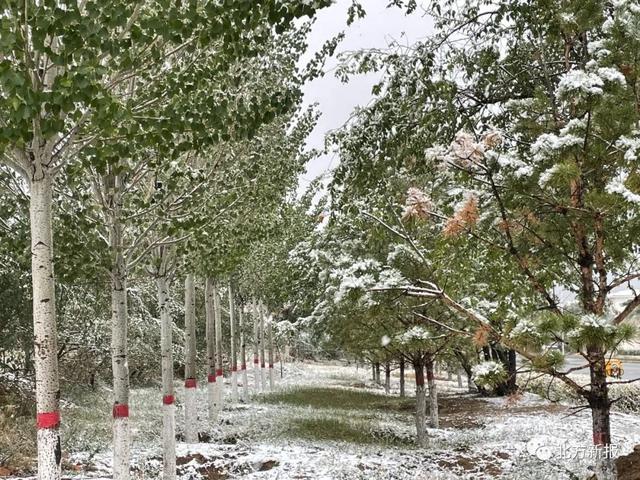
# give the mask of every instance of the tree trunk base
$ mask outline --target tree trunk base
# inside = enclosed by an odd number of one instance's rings
[[[197,413],[197,400],[196,396],[197,390],[196,388],[185,388],[185,442],[191,444],[198,443],[198,431],[197,426],[198,422]]]
[[[175,427],[175,404],[164,404],[162,409],[163,413],[163,480],[175,480],[176,476],[176,450]]]
[[[61,448],[60,437],[58,428],[42,428],[37,430],[38,456],[38,480],[59,480],[61,476]]]
[[[232,402],[234,403],[238,403],[239,398],[237,372],[232,370],[231,374],[231,378]]]
[[[209,421],[213,426],[216,424],[218,417],[217,387],[217,382],[208,382],[207,387],[207,393],[209,409]]]
[[[248,376],[246,368],[242,368],[242,375],[243,397],[243,401],[248,403],[249,399],[249,393]]]
[[[618,476],[616,466],[615,459],[609,458],[597,458],[595,468],[596,476],[597,480],[617,480]]]
[[[267,390],[266,374],[264,366],[263,368],[262,366],[260,370],[261,386],[261,391],[264,392]]]
[[[114,441],[113,454],[113,480],[128,480],[130,475],[130,430],[128,417],[119,417],[113,419],[113,437]]]

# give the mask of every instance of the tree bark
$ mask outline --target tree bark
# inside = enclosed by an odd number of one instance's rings
[[[232,403],[238,403],[239,397],[238,393],[237,370],[237,356],[236,347],[237,343],[236,334],[235,308],[235,304],[232,284],[229,281],[229,312],[230,334],[230,355],[231,377],[232,399]]]
[[[413,359],[413,366],[415,375],[416,389],[416,409],[415,414],[417,437],[417,444],[422,447],[427,446],[426,425],[426,417],[425,413],[426,409],[426,404],[424,380],[424,363],[422,358]]]
[[[390,394],[390,387],[391,371],[390,362],[385,362],[385,387],[384,385],[385,390],[385,394],[388,395]]]
[[[260,342],[259,333],[259,313],[255,301],[252,302],[253,325],[253,354],[254,376],[254,384],[255,392],[260,392],[260,382],[259,347]]]
[[[588,399],[592,414],[592,421],[593,443],[599,450],[596,459],[596,473],[598,480],[615,480],[617,477],[616,468],[614,459],[610,458],[611,435],[610,422],[610,409],[611,403],[608,397],[608,387],[605,368],[606,360],[605,354],[600,348],[592,348],[587,351],[590,362],[590,366],[591,388]]]
[[[38,480],[59,480],[61,473],[61,442],[59,432],[60,419],[59,404],[60,395],[57,350],[57,332],[55,302],[55,280],[53,266],[53,243],[51,210],[52,198],[52,177],[45,171],[35,173],[30,182],[30,215],[33,301],[33,313],[35,357],[37,424],[38,461]]]
[[[208,372],[207,393],[209,421],[214,425],[218,417],[218,410],[216,378],[216,353],[215,312],[215,305],[214,298],[215,292],[213,278],[207,277],[205,281],[205,307],[206,329],[207,362]]]
[[[127,292],[127,270],[124,252],[121,218],[121,178],[117,175],[113,177],[113,188],[108,194],[111,211],[109,217],[109,246],[112,260],[111,271],[111,304],[112,308],[111,325],[111,352],[113,387],[113,480],[128,480],[130,473],[130,446],[131,442],[129,420],[129,398],[130,386],[127,345],[128,327]]]
[[[244,332],[245,327],[244,322],[245,318],[244,313],[242,308],[238,308],[239,322],[240,351],[240,360],[241,362],[240,367],[242,378],[242,396],[244,402],[248,402],[249,398],[249,391],[247,370],[246,359],[246,336]]]
[[[430,416],[431,426],[434,428],[439,428],[439,415],[438,408],[437,387],[435,382],[434,373],[434,362],[428,358],[425,363],[429,393]]]
[[[380,373],[380,364],[381,363],[377,362],[375,364],[375,382],[379,385],[381,384]]]
[[[111,282],[112,286],[112,337],[111,341],[113,386],[113,452],[113,480],[125,480],[129,478],[130,458],[129,394],[130,386],[127,356],[127,340],[128,320],[126,282],[123,269],[123,263],[120,256],[116,261],[112,274]]]
[[[168,280],[161,271],[156,278],[158,297],[158,308],[160,313],[161,327],[161,353],[162,375],[163,411],[163,479],[168,480],[174,480],[176,476],[176,454],[175,431],[175,401],[173,379],[173,356],[172,333],[172,323],[170,313],[168,309]]]
[[[493,360],[500,363],[501,363],[507,373],[507,379],[503,382],[499,383],[495,388],[495,392],[500,396],[514,394],[517,390],[517,383],[516,385],[517,375],[516,352],[511,349],[505,349],[498,345],[490,347]]]
[[[222,335],[222,314],[220,300],[217,289],[217,283],[214,281],[213,286],[214,314],[215,325],[216,359],[216,381],[215,386],[216,409],[219,415],[223,411],[225,390],[223,372],[223,358]]]
[[[477,390],[475,385],[472,379],[472,371],[470,362],[468,358],[463,351],[459,350],[454,350],[454,353],[460,362],[460,365],[464,371],[467,377],[467,389],[469,393],[476,392]]]
[[[274,320],[272,316],[270,316],[268,326],[268,336],[269,346],[268,350],[269,368],[269,388],[273,391],[275,387],[274,354],[273,324]]]
[[[194,274],[188,274],[185,279],[185,443],[198,443],[197,419],[196,380],[196,338],[195,295]]]
[[[400,361],[400,397],[405,397],[405,360],[404,356],[401,356]]]
[[[260,343],[261,367],[260,371],[261,383],[261,387],[262,391],[266,391],[267,387],[266,382],[265,360],[266,362],[265,353],[265,319],[264,308],[261,304],[259,308],[260,312],[260,329],[259,333]]]

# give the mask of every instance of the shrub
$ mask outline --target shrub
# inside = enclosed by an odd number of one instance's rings
[[[520,387],[527,391],[531,392],[553,401],[579,404],[585,402],[585,399],[576,394],[575,391],[559,380],[551,378],[545,375],[531,378],[521,383]],[[618,411],[628,413],[635,413],[640,412],[640,384],[630,383],[632,384],[610,384],[609,398],[614,401],[612,408]],[[581,385],[588,384],[589,378],[585,376],[572,377]]]
[[[507,376],[506,372],[502,364],[491,361],[487,361],[474,366],[472,370],[473,381],[480,387],[487,388],[492,388],[506,380]]]

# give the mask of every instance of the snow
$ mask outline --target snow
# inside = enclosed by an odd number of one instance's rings
[[[541,188],[544,188],[551,179],[557,170],[560,165],[556,164],[551,167],[540,174],[540,175],[538,183]]]
[[[640,195],[636,194],[632,192],[626,187],[625,183],[628,177],[627,173],[621,173],[615,177],[607,184],[605,188],[606,192],[610,193],[614,193],[622,195],[624,199],[631,203],[640,203]]]
[[[533,161],[540,162],[558,153],[563,150],[576,146],[580,146],[584,143],[584,139],[572,134],[558,135],[550,133],[546,133],[539,136],[530,148],[533,155]]]
[[[253,400],[248,404],[231,405],[227,401],[219,423],[214,428],[206,429],[212,436],[212,442],[187,445],[179,441],[177,448],[179,480],[202,480],[209,478],[280,479],[392,479],[403,480],[519,478],[532,480],[542,478],[569,479],[571,474],[581,479],[589,472],[590,460],[562,457],[567,451],[588,448],[591,443],[591,419],[588,411],[571,412],[567,407],[551,403],[533,394],[526,393],[516,398],[479,399],[440,377],[435,377],[442,397],[478,402],[481,411],[459,412],[470,421],[462,426],[428,430],[429,445],[423,450],[410,444],[415,428],[411,411],[387,409],[359,411],[336,408],[322,409],[303,405],[260,403]],[[133,390],[132,398],[135,439],[132,452],[134,478],[160,479],[162,470],[158,392],[152,388]],[[358,368],[340,363],[285,363],[285,377],[277,383],[280,391],[310,387],[325,387],[379,393],[382,397],[383,387],[370,381],[370,368]],[[367,430],[373,437],[399,439],[400,445],[381,443],[362,444],[321,440],[305,440],[291,435],[288,425],[292,419],[347,418],[358,415],[369,422]],[[110,453],[106,445],[102,452],[76,452],[66,459],[73,465],[92,465],[87,471],[65,472],[64,477],[102,479],[111,476]],[[640,416],[612,413],[612,432],[617,455],[627,454],[640,440]],[[205,388],[199,390],[199,413],[203,428],[206,415]],[[179,403],[176,417],[179,433],[183,422],[183,405]],[[392,394],[397,396],[399,379],[395,370],[392,375]],[[414,391],[407,376],[407,392]],[[177,388],[178,401],[182,390]],[[449,413],[442,411],[444,420]]]
[[[504,369],[502,365],[497,363],[493,361],[487,361],[476,365],[472,369],[472,373],[474,380],[478,380],[482,377],[489,375],[500,375],[504,373]]]
[[[590,328],[597,328],[607,330],[611,330],[616,327],[611,323],[611,319],[605,316],[600,316],[593,314],[587,314],[580,317],[580,324],[583,328],[587,327]]]
[[[511,397],[484,397],[482,400],[502,408],[509,408],[529,406],[551,405],[550,401],[540,396],[530,392],[524,392],[524,393]]]
[[[516,337],[524,335],[537,335],[537,330],[534,324],[530,320],[522,318],[524,319],[520,319],[513,329],[511,330],[510,335],[512,337]]]
[[[599,77],[608,82],[617,83],[621,86],[626,86],[626,80],[623,74],[618,70],[614,68],[608,67],[600,67],[597,71]]]
[[[396,340],[401,344],[408,344],[415,341],[425,340],[429,340],[431,336],[430,333],[423,327],[418,325],[412,327],[406,331],[401,334],[397,335]]]
[[[501,168],[510,168],[514,169],[514,174],[516,178],[526,177],[530,176],[533,172],[533,167],[527,164],[516,156],[508,154],[499,154],[499,155],[494,152],[490,152],[487,158],[491,158],[494,154],[496,159]]]
[[[559,98],[571,98],[571,96],[579,95],[598,96],[604,94],[604,88],[606,83],[615,84],[622,86],[626,86],[626,80],[623,74],[615,68],[607,67],[597,67],[597,62],[594,60],[587,64],[585,70],[579,69],[572,70],[562,75],[558,84],[556,92]]]
[[[598,74],[577,69],[568,72],[561,76],[556,92],[559,97],[568,97],[570,94],[581,93],[589,95],[601,95],[603,92],[604,81]]]

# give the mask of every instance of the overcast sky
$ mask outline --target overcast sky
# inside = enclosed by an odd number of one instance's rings
[[[360,1],[367,11],[366,17],[357,21],[349,27],[346,26],[348,8],[351,4],[351,0],[338,0],[334,5],[320,11],[309,39],[309,51],[314,52],[319,50],[326,41],[341,31],[345,30],[345,38],[340,44],[336,52],[357,50],[364,48],[383,48],[393,41],[405,44],[412,44],[428,35],[431,29],[431,21],[420,12],[407,15],[398,8],[385,8],[386,0],[364,0]],[[305,104],[318,103],[322,115],[308,142],[308,147],[323,148],[325,134],[329,131],[340,127],[345,123],[356,106],[366,105],[371,99],[371,89],[378,79],[379,75],[361,75],[353,78],[345,85],[330,73],[307,84],[304,89]],[[335,167],[339,160],[335,155],[327,155],[313,161],[307,166],[307,171],[300,179],[300,190],[304,190],[311,180]],[[335,59],[331,59],[326,65],[327,71],[336,65]]]

